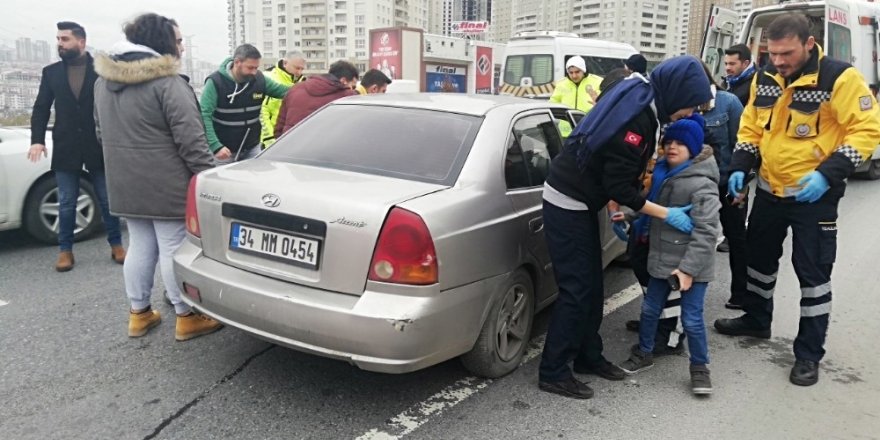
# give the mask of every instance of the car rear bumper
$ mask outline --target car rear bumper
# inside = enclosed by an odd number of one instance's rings
[[[370,282],[361,296],[326,291],[282,281],[229,266],[205,257],[198,246],[186,240],[174,256],[174,266],[178,284],[186,283],[199,289],[201,302],[184,295],[184,301],[200,311],[224,323],[266,340],[301,351],[347,361],[365,370],[389,373],[403,373],[420,369],[457,356],[471,349],[479,333],[491,294],[506,277],[502,275],[442,292],[437,286],[401,286]]]

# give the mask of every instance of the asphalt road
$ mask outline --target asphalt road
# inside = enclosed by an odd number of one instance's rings
[[[454,360],[408,375],[385,375],[361,371],[350,365],[273,346],[230,328],[185,343],[174,342],[173,311],[160,300],[161,286],[157,284],[153,302],[165,321],[145,338],[127,338],[127,307],[120,266],[111,261],[108,245],[100,235],[75,246],[76,269],[63,275],[52,270],[57,249],[41,245],[17,232],[0,233],[0,439],[80,439],[345,438],[512,439],[553,438],[774,438],[880,438],[880,379],[877,344],[880,333],[880,269],[880,234],[875,223],[880,213],[880,182],[852,181],[840,209],[838,258],[833,278],[834,312],[819,384],[809,388],[793,387],[786,378],[793,360],[791,344],[797,329],[799,288],[789,261],[790,248],[787,244],[776,292],[776,311],[772,340],[738,340],[709,331],[711,363],[715,392],[709,399],[692,398],[688,390],[687,357],[661,358],[654,368],[620,383],[584,376],[597,391],[593,400],[575,401],[537,391],[537,358],[548,313],[540,314],[528,360],[512,375],[491,382],[472,377]],[[622,361],[637,335],[623,331],[623,321],[637,317],[639,301],[629,288],[635,280],[626,268],[613,267],[605,272],[610,312],[603,323],[607,358]],[[727,254],[718,254],[718,280],[709,286],[706,322],[731,315],[722,306],[728,290]]]

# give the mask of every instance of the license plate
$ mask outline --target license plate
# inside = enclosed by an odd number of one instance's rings
[[[301,266],[316,269],[319,261],[320,241],[299,236],[268,230],[233,222],[231,230],[230,249],[259,255]]]

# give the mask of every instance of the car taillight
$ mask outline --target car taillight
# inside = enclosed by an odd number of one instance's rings
[[[438,264],[433,240],[427,227],[422,218],[416,214],[401,208],[394,207],[390,212],[380,232],[370,267],[369,280],[376,281],[403,284],[420,285],[426,285],[438,283]]]
[[[200,228],[197,208],[196,205],[196,189],[197,175],[193,175],[190,180],[187,193],[185,215],[186,227],[188,232],[193,235],[200,238]]]

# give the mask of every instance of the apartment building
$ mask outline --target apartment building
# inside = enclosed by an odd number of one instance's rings
[[[572,17],[572,31],[583,37],[629,43],[642,53],[650,63],[658,63],[666,58],[680,54],[681,44],[680,0],[573,0]]]
[[[274,64],[280,58],[293,51],[302,52],[306,59],[306,74],[325,73],[332,62],[341,59],[352,61],[362,72],[366,70],[369,57],[369,29],[399,26],[429,29],[429,12],[435,10],[430,0],[227,0],[230,52],[239,45],[245,43],[253,44],[262,52],[265,65]]]
[[[691,4],[689,14],[689,19],[682,33],[687,36],[686,53],[699,56],[702,49],[704,32],[707,24],[711,8],[713,5],[736,11],[739,17],[739,21],[736,27],[738,33],[742,27],[748,15],[753,9],[777,4],[779,0],[689,0]]]

